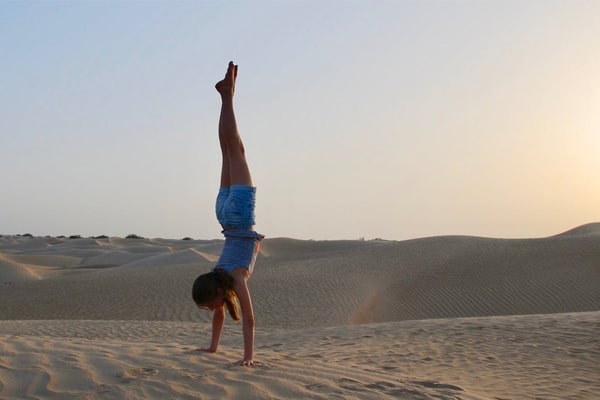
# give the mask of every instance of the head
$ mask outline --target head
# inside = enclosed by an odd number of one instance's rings
[[[209,273],[198,276],[193,285],[192,294],[193,299],[198,307],[213,310],[220,308],[224,305],[226,305],[231,316],[236,321],[240,321],[240,316],[237,298],[233,289],[233,278],[222,269],[217,269]]]

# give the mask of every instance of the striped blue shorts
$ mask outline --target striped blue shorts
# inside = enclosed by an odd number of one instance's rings
[[[256,187],[245,185],[233,185],[229,187],[221,187],[216,200],[216,215],[219,222],[224,230],[235,229],[244,229],[249,228],[255,225],[255,214],[254,212],[256,200]]]

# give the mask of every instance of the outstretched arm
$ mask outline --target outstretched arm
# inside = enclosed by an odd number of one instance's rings
[[[221,335],[224,324],[224,320],[225,316],[224,306],[215,309],[214,311],[212,323],[212,335],[210,348],[205,351],[209,352],[213,352],[213,353],[217,351],[220,340]]]
[[[254,338],[255,325],[253,309],[250,294],[247,285],[248,271],[239,267],[231,273],[234,278],[234,290],[239,301],[242,315],[242,323],[244,342],[244,358],[241,364],[247,366],[253,366],[254,364],[253,358]]]

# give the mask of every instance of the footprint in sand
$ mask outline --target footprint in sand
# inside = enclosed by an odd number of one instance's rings
[[[331,395],[333,394],[338,395],[343,395],[343,392],[340,391],[323,383],[312,383],[314,384],[309,384],[304,386],[309,390],[317,392],[325,392]]]
[[[447,389],[457,391],[462,391],[464,390],[460,387],[454,385],[435,382],[436,381],[411,381],[411,383],[422,386],[427,388],[442,389]]]
[[[115,375],[123,381],[121,382],[127,383],[134,380],[147,378],[147,377],[158,374],[158,370],[153,368],[139,368],[134,368],[125,370],[121,373]]]

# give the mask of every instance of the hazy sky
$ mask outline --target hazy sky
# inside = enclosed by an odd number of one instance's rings
[[[220,102],[213,83],[222,78],[229,59],[239,64],[235,109],[257,190],[257,230],[271,237],[287,236],[302,239],[403,239],[448,234],[502,237],[550,236],[584,223],[600,221],[600,1],[326,1],[170,2],[50,1],[0,2],[0,233],[6,234],[123,236],[132,233],[147,237],[212,239],[222,237],[213,212],[220,167],[217,127]]]

